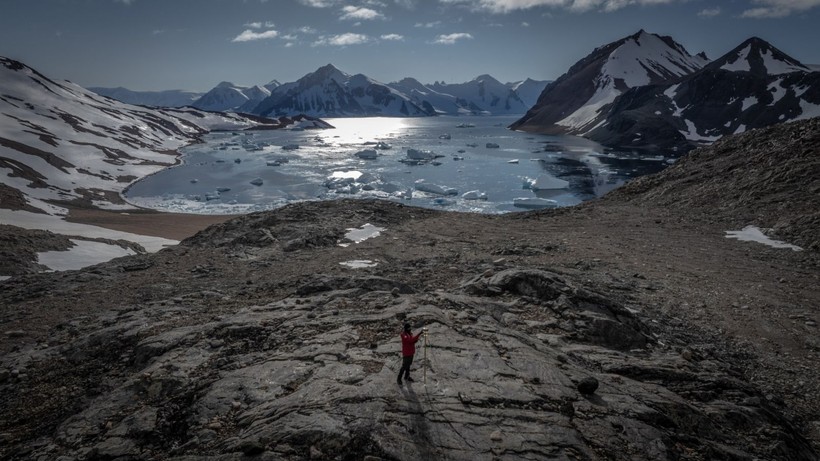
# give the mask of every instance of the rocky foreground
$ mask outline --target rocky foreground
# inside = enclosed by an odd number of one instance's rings
[[[604,200],[572,209],[498,216],[447,213],[378,201],[312,202],[242,217],[208,228],[177,246],[153,254],[123,258],[80,271],[19,276],[0,284],[0,459],[348,460],[482,459],[817,460],[820,443],[820,387],[818,321],[820,262],[813,232],[798,215],[818,216],[817,188],[819,124],[817,120],[767,130],[771,148],[765,153],[756,132],[734,138],[666,170],[681,183],[676,190],[647,177]],[[790,232],[808,248],[800,252],[726,239],[723,232],[748,224],[771,226],[778,221],[775,201],[737,200],[729,210],[698,196],[697,182],[715,186],[703,190],[720,197],[720,175],[732,186],[749,181],[747,198],[804,174],[811,181],[781,192]],[[400,363],[398,335],[404,322],[430,328],[426,349],[419,347],[412,383],[395,384]],[[794,159],[767,184],[771,169],[746,168],[764,155]],[[380,236],[356,243],[345,240],[346,231],[367,223],[384,228]],[[699,165],[721,156],[724,170],[707,172]],[[353,269],[339,263],[365,259],[376,266]]]

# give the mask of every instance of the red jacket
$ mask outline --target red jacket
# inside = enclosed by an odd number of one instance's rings
[[[402,342],[402,356],[405,357],[414,356],[415,352],[415,344],[418,340],[422,334],[421,331],[418,335],[414,336],[410,333],[404,331],[400,334]]]

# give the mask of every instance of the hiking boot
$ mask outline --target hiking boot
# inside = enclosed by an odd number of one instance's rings
[[[405,380],[409,382],[413,382],[416,381],[412,378],[408,376],[404,378],[406,379]]]

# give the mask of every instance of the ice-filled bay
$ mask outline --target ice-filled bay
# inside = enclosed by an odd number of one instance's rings
[[[506,128],[516,117],[477,117],[469,119],[471,126],[464,127],[464,117],[431,117],[427,118],[357,118],[327,119],[336,128],[318,131],[263,131],[210,133],[203,142],[183,149],[183,163],[137,182],[125,194],[133,204],[166,211],[215,214],[248,212],[274,208],[293,201],[322,199],[380,197],[420,206],[489,213],[523,210],[514,203],[540,203],[567,206],[602,195],[631,178],[663,169],[671,152],[640,153],[607,151],[596,143],[577,137],[536,135],[511,131]],[[364,159],[356,153],[376,150],[374,159],[371,151]],[[559,188],[538,189],[538,184],[545,183]]]

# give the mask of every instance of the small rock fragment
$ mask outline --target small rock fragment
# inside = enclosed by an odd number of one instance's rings
[[[583,379],[578,383],[577,388],[580,393],[584,395],[590,395],[594,394],[598,387],[599,383],[597,379],[592,377],[588,377]]]

